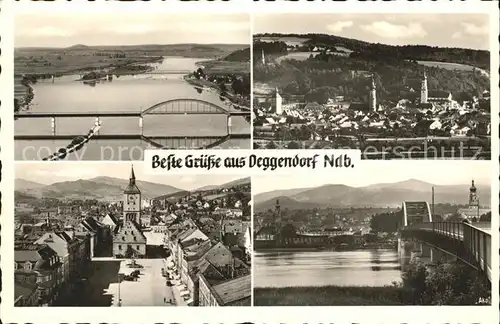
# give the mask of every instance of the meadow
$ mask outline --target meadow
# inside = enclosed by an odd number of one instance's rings
[[[254,306],[347,306],[390,305],[403,305],[403,289],[391,286],[381,287],[352,287],[330,286],[320,286],[318,287],[295,287],[273,288],[254,288]]]

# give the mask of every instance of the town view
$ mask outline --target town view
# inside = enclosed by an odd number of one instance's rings
[[[423,14],[382,15],[284,14],[274,15],[255,15],[253,42],[253,108],[254,114],[253,147],[273,149],[354,148],[362,150],[363,159],[439,158],[454,159],[490,159],[491,142],[490,101],[490,59],[487,17],[479,15]]]
[[[15,306],[249,306],[251,302],[251,271],[252,249],[250,219],[251,179],[225,176],[173,176],[153,177],[144,175],[141,170],[130,165],[103,164],[88,165],[77,168],[73,165],[17,165],[15,187],[15,241],[14,262]]]
[[[437,167],[431,175],[422,170],[408,176],[408,171],[417,169],[407,165],[392,167],[389,173],[380,166],[361,171],[356,179],[345,177],[335,180],[307,177],[253,177],[254,229],[254,306],[338,306],[361,305],[486,305],[491,303],[491,243],[490,168],[485,164],[473,165],[461,163]]]
[[[151,148],[186,149],[211,148],[250,148],[250,29],[248,15],[162,14],[151,13],[129,15],[74,13],[38,15],[20,12],[16,17],[14,65],[15,81],[15,160],[142,160],[144,149]],[[172,29],[180,24],[184,28]],[[217,26],[226,26],[223,30]]]

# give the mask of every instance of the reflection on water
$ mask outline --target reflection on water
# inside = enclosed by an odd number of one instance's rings
[[[231,109],[221,100],[215,91],[197,89],[183,80],[183,74],[167,74],[155,75],[143,74],[141,75],[115,76],[112,81],[101,81],[88,85],[76,80],[81,76],[71,75],[52,80],[45,80],[33,85],[35,96],[30,110],[34,112],[107,112],[111,111],[128,112],[140,112],[160,102],[173,99],[188,98],[204,100]],[[227,134],[227,121],[225,115],[157,115],[144,117],[144,136],[223,136]],[[106,135],[139,134],[139,117],[108,117],[100,119],[102,124],[99,134]],[[15,135],[52,135],[52,126],[49,118],[43,119],[20,119],[15,121]],[[57,120],[56,131],[58,135],[84,135],[94,124],[94,118],[61,118]],[[195,63],[201,59],[173,57],[166,57],[163,62],[155,65],[157,71],[166,72],[174,70],[196,70]],[[63,147],[67,145],[67,141],[16,141],[16,158],[20,158],[23,149],[28,145],[30,150],[45,147]],[[250,126],[244,117],[232,117],[231,130],[234,134],[250,134]],[[224,143],[232,147],[249,148],[249,140],[239,140],[237,144]],[[115,140],[106,143],[116,147],[130,145],[130,141]],[[94,155],[95,148],[91,147],[86,152],[86,159],[100,158]],[[97,146],[98,142],[92,141],[89,146]],[[140,147],[148,145],[138,142]]]
[[[255,287],[317,286],[329,285],[346,286],[380,286],[389,285],[393,282],[401,280],[401,267],[397,251],[393,250],[380,249],[376,250],[338,251],[278,252],[256,252],[254,262],[255,275],[254,280]]]

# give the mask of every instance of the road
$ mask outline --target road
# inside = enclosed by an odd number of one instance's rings
[[[162,275],[161,270],[164,266],[163,259],[141,259],[136,262],[145,267],[138,270],[141,272],[137,281],[122,281],[118,288],[118,283],[111,283],[107,291],[114,296],[112,305],[117,306],[118,300],[118,289],[122,304],[123,307],[130,306],[169,306],[163,301],[173,299],[173,295],[170,287],[166,286],[166,280]]]

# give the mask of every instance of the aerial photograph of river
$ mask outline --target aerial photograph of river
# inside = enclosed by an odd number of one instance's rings
[[[184,21],[177,33],[171,25],[164,27],[164,15],[134,15],[129,26],[123,25],[122,20],[108,15],[75,15],[71,21],[65,16],[52,14],[52,19],[44,19],[42,31],[31,35],[26,31],[38,20],[29,13],[19,13],[16,17],[15,81],[15,160],[142,160],[146,149],[200,149],[205,148],[250,149],[250,61],[248,16],[218,16],[218,23],[212,26],[212,16],[200,15],[172,15],[168,21]],[[220,26],[234,26],[223,31],[216,32]],[[89,22],[93,26],[91,35],[87,28]],[[157,104],[157,109],[147,110]],[[125,36],[127,28],[131,33]]]

